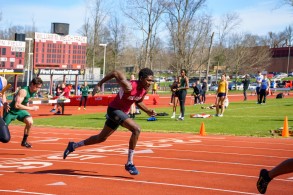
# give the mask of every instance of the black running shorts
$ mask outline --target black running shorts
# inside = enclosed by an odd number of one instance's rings
[[[119,126],[120,125],[128,118],[130,117],[127,114],[120,110],[115,108],[108,107],[107,112],[107,119],[105,123],[107,126],[114,130],[116,130]]]

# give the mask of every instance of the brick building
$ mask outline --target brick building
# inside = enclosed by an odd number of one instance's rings
[[[25,59],[25,42],[20,41],[0,40],[0,73],[3,74],[23,74],[24,65]]]
[[[281,48],[272,48],[272,55],[271,64],[267,69],[268,72],[282,72],[286,73],[289,72],[293,72],[293,47],[283,47]]]

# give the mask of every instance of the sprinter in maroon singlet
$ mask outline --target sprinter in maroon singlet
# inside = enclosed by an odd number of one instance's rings
[[[104,127],[101,132],[97,135],[92,136],[83,141],[77,142],[69,142],[63,156],[64,159],[72,152],[78,147],[90,145],[100,143],[105,141],[120,125],[130,130],[132,134],[129,141],[129,145],[128,160],[125,166],[125,170],[129,172],[131,175],[135,175],[140,174],[136,168],[133,163],[133,158],[134,152],[140,132],[140,128],[138,124],[128,116],[128,113],[132,104],[135,103],[139,108],[145,112],[150,116],[156,115],[155,111],[149,109],[144,105],[143,100],[149,89],[153,81],[153,71],[147,68],[145,68],[140,70],[139,75],[139,80],[128,81],[124,75],[120,72],[115,70],[110,73],[103,78],[97,85],[93,92],[93,96],[97,91],[100,91],[102,84],[114,77],[121,87],[119,92],[113,101],[109,105],[107,111],[107,119],[105,123]]]

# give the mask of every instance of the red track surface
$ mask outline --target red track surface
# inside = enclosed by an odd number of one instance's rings
[[[199,136],[195,134],[155,133],[142,133],[135,154],[135,163],[140,172],[138,176],[132,176],[123,169],[127,158],[127,149],[130,133],[118,131],[102,144],[80,148],[68,156],[66,160],[62,159],[63,152],[69,140],[80,140],[86,138],[95,133],[94,131],[65,129],[56,129],[35,127],[29,138],[34,147],[30,149],[26,149],[20,146],[23,132],[23,126],[10,126],[12,138],[11,142],[7,144],[1,144],[0,157],[0,194],[108,194],[212,194],[257,194],[256,183],[260,169],[264,167],[270,169],[285,159],[293,157],[293,139],[281,138],[266,138],[223,136]],[[287,174],[279,177],[271,182],[266,194],[293,194],[293,174]],[[86,112],[106,111],[104,107],[91,107]],[[76,107],[67,107],[67,113],[75,115]],[[45,116],[46,114],[35,113],[35,116]],[[47,113],[51,107],[45,106],[46,112],[41,113]],[[81,110],[80,114],[85,111]]]

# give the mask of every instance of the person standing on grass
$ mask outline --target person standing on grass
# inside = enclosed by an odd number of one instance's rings
[[[204,103],[205,103],[206,99],[206,97],[207,87],[208,87],[206,79],[204,79],[202,85],[202,94],[201,99],[202,97],[201,102]]]
[[[265,74],[264,73],[263,78],[261,82],[260,91],[260,95],[258,104],[265,104],[266,102],[266,97],[268,93],[270,86],[270,82],[268,78],[267,79],[267,74]]]
[[[171,84],[171,89],[173,98],[172,102],[173,106],[173,113],[171,117],[172,118],[176,118],[176,111],[179,100],[178,101],[179,91],[176,89],[178,89],[180,82],[179,84],[179,80],[182,78],[180,77],[175,77],[175,79],[172,85]],[[180,115],[181,117],[181,114]]]
[[[285,174],[292,173],[293,171],[293,158],[290,158],[282,162],[271,170],[269,171],[266,169],[262,169],[260,172],[258,180],[256,185],[258,190],[261,194],[265,194],[267,189],[267,187],[270,181],[274,179],[276,177]]]
[[[29,86],[22,87],[17,93],[10,104],[9,105],[10,108],[6,110],[5,111],[3,119],[7,125],[8,126],[12,121],[16,119],[24,123],[25,123],[23,139],[22,138],[21,146],[28,148],[32,148],[32,145],[26,141],[29,135],[31,127],[32,127],[33,123],[33,119],[29,112],[27,111],[35,111],[39,109],[39,106],[29,106],[28,103],[30,99],[30,98],[35,97],[36,94],[38,90],[42,87],[43,83],[42,79],[38,77],[36,77],[30,82]]]
[[[172,84],[170,84],[171,97],[169,105],[173,105],[173,102],[175,98],[175,91],[172,90],[178,88],[178,77],[174,77],[174,80]]]
[[[158,83],[155,81],[154,81],[152,90],[152,94],[157,94],[158,87]]]
[[[184,69],[181,70],[181,75],[180,84],[178,88],[177,87],[179,101],[180,105],[180,110],[181,114],[178,119],[179,120],[184,120],[185,108],[185,103],[187,92],[188,87],[189,89],[189,78],[187,76],[187,71]]]
[[[257,87],[256,88],[257,99],[257,103],[261,102],[260,101],[260,91],[261,83],[263,79],[263,76],[259,70],[258,72],[258,76],[256,78]]]
[[[192,95],[194,96],[194,105],[202,103],[201,102],[202,86],[200,84],[198,79],[194,84],[193,82],[192,89],[193,87],[193,91]]]
[[[249,75],[245,75],[245,76],[242,82],[243,84],[243,89],[244,101],[248,100],[247,99],[247,93],[246,93],[250,84],[250,82]]]
[[[100,91],[102,84],[111,79],[115,78],[117,82],[121,87],[117,95],[113,101],[109,105],[107,111],[107,118],[104,126],[100,133],[92,136],[86,139],[79,142],[69,142],[67,147],[64,152],[63,159],[64,159],[72,152],[77,148],[90,145],[97,144],[103,142],[112,134],[113,134],[120,125],[126,128],[132,132],[129,143],[128,159],[124,169],[132,175],[136,175],[140,173],[139,172],[133,163],[134,151],[140,134],[141,128],[136,123],[133,119],[129,118],[128,113],[132,104],[136,103],[138,107],[151,116],[157,115],[155,111],[147,108],[143,102],[144,98],[153,82],[153,71],[148,68],[144,68],[139,71],[138,80],[128,81],[124,74],[116,70],[113,71],[107,75],[98,83],[93,92],[93,96],[97,91]]]
[[[80,104],[78,110],[80,110],[82,105],[83,100],[84,102],[84,110],[86,110],[87,101],[88,97],[89,87],[87,83],[88,82],[84,82],[84,86],[83,84],[80,88],[81,94],[82,96],[81,97]]]
[[[221,79],[218,85],[218,88],[216,96],[216,115],[214,116],[222,117],[224,113],[225,109],[224,103],[226,98],[228,98],[228,82],[226,78],[226,74],[223,74],[221,77]],[[221,113],[220,110],[220,104],[221,106]]]

